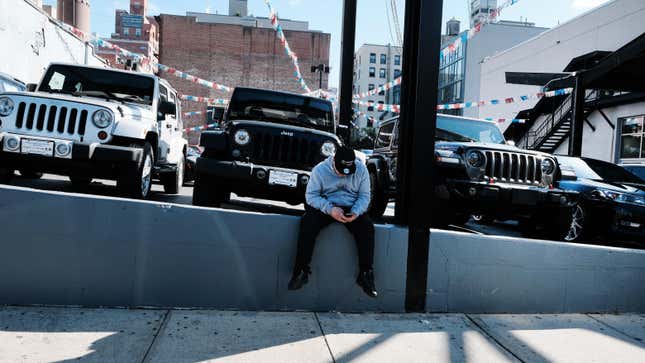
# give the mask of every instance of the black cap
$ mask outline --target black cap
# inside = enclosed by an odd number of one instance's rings
[[[355,160],[356,156],[354,150],[350,148],[344,146],[340,146],[336,151],[334,158],[334,163],[336,170],[341,174],[345,175],[349,175],[353,174],[356,170]]]

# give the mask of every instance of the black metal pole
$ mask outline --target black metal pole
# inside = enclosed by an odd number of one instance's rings
[[[357,0],[344,0],[343,13],[343,28],[341,48],[341,60],[340,91],[339,100],[340,104],[339,117],[339,123],[340,127],[338,131],[339,136],[347,143],[349,142],[349,126],[353,115],[352,102],[352,93],[353,75],[355,40],[356,26],[356,16]]]
[[[322,66],[319,68],[320,75],[319,80],[319,89],[321,89],[322,91],[323,85],[322,87],[323,82],[323,79],[324,65],[320,65]]]
[[[571,123],[568,152],[569,156],[573,156],[580,157],[582,152],[582,144],[584,123],[584,114],[585,92],[582,76],[578,75],[575,81],[575,86],[572,97],[573,97]]]
[[[433,195],[434,157],[439,60],[443,0],[407,0],[406,5],[401,94],[400,141],[398,163],[396,220],[400,223],[407,224],[409,228],[405,306],[408,312],[421,312],[425,310],[427,281],[430,228],[433,213],[438,212],[433,210]]]

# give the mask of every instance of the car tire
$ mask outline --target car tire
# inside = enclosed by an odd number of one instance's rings
[[[0,184],[8,184],[10,183],[14,176],[14,169],[0,168]]]
[[[36,172],[29,169],[20,169],[19,171],[20,175],[24,178],[31,179],[41,179],[43,175],[43,173],[41,172]]]
[[[136,165],[128,167],[123,174],[117,181],[117,188],[124,194],[129,197],[139,199],[146,199],[150,194],[152,186],[152,177],[154,162],[154,155],[152,147],[150,143],[146,142],[143,146],[139,145],[133,145],[130,147],[141,148],[143,152],[141,159]]]
[[[73,187],[77,189],[84,189],[88,187],[91,183],[92,182],[92,178],[91,177],[75,175],[70,175],[69,179]]]
[[[386,208],[387,208],[388,200],[383,190],[379,186],[375,172],[369,171],[370,183],[370,203],[368,207],[368,215],[373,218],[381,218],[385,212]]]
[[[161,176],[161,180],[164,187],[164,192],[167,194],[178,194],[181,190],[184,183],[185,163],[185,158],[182,156],[178,162],[175,171]]]
[[[219,182],[213,177],[203,174],[197,174],[194,182],[193,197],[193,205],[205,207],[220,207],[222,203],[229,201],[231,192],[223,183]]]

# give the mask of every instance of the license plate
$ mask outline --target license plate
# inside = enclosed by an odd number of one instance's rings
[[[269,177],[268,181],[270,185],[279,185],[291,187],[297,187],[297,180],[298,174],[296,173],[287,172],[271,170],[269,172]]]
[[[54,150],[54,142],[50,141],[39,140],[23,139],[21,143],[21,152],[25,154],[33,154],[47,156],[52,157]]]

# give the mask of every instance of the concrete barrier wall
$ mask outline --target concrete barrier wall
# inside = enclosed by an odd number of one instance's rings
[[[499,313],[534,313],[645,312],[645,251],[500,237],[481,236],[442,231],[432,231],[429,252],[429,272],[426,309],[431,312]]]
[[[51,304],[95,306],[163,306],[261,310],[374,311],[399,312],[404,310],[407,249],[407,230],[391,226],[376,226],[375,275],[380,294],[378,299],[368,299],[354,282],[357,270],[356,251],[351,235],[340,225],[333,225],[321,234],[315,251],[311,282],[298,292],[286,291],[294,256],[299,218],[290,216],[269,215],[51,192],[0,186],[0,304]],[[485,236],[433,230],[430,241],[427,310],[433,312],[505,313],[628,312],[645,312],[645,251]]]
[[[356,249],[351,235],[339,224],[323,231],[316,246],[310,283],[298,292],[286,291],[293,264],[299,217],[229,211],[31,190],[0,186],[0,304],[50,304],[100,306],[152,306],[207,307],[222,309],[376,311],[400,312],[404,310],[407,230],[389,226],[376,226],[375,274],[381,294],[377,300],[366,297],[355,283],[357,271]]]

